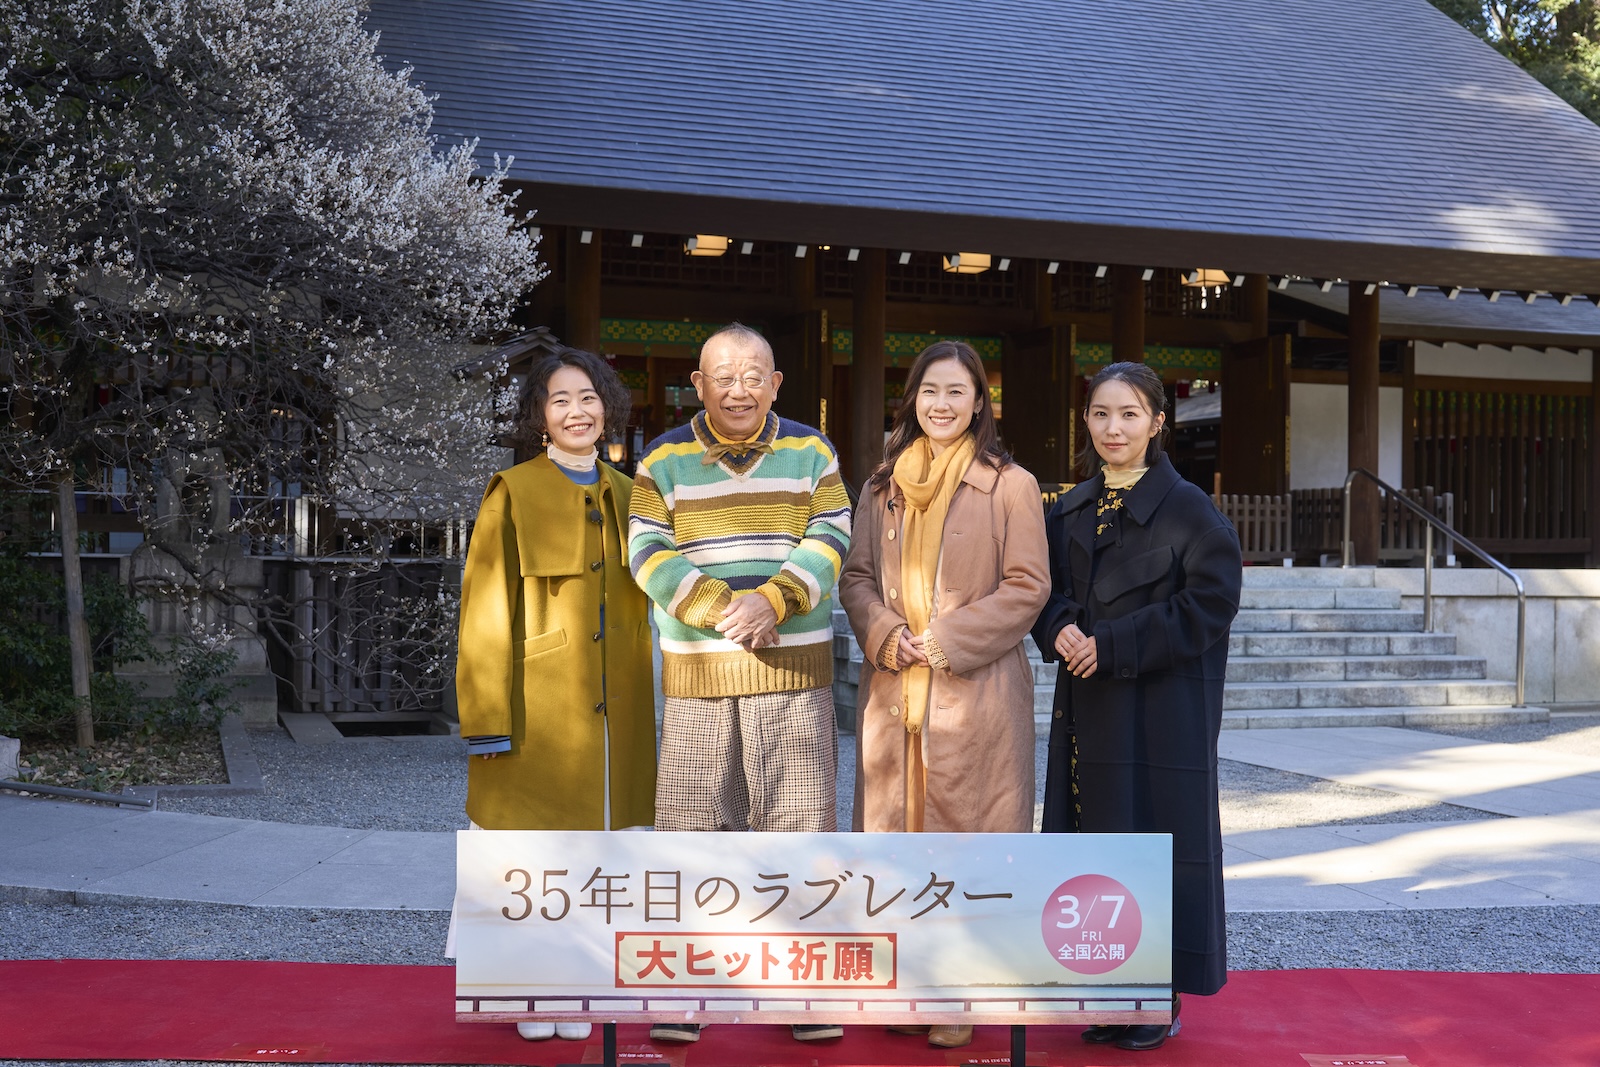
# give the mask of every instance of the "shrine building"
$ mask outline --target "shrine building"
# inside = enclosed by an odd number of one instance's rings
[[[1144,360],[1168,382],[1177,424],[1171,452],[1184,475],[1222,496],[1259,495],[1322,508],[1357,466],[1408,492],[1448,500],[1454,527],[1517,566],[1593,566],[1600,555],[1596,355],[1600,341],[1600,129],[1425,0],[1215,0],[1202,4],[1162,0],[822,0],[804,5],[772,0],[371,0],[367,27],[381,32],[380,52],[433,93],[440,143],[474,139],[485,167],[504,157],[550,271],[519,316],[528,329],[613,357],[636,401],[622,461],[697,409],[689,376],[705,336],[736,319],[770,338],[785,378],[776,410],[821,429],[836,443],[847,480],[858,487],[881,458],[883,434],[914,356],[934,338],[965,337],[982,354],[1007,445],[1045,487],[1073,481],[1084,378],[1111,360]],[[1364,497],[1354,525],[1358,557],[1370,563],[1385,547],[1375,498]]]

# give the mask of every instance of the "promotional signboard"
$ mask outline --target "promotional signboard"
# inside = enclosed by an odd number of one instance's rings
[[[458,834],[456,1013],[462,1021],[577,1020],[601,1022],[1071,1023],[1164,1021],[1171,1004],[1171,838],[1166,835],[655,833],[465,831]]]

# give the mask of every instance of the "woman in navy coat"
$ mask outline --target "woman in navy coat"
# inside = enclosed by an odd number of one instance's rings
[[[1175,993],[1212,994],[1226,982],[1225,918],[1217,775],[1217,747],[1230,625],[1238,609],[1243,564],[1236,531],[1203,490],[1181,478],[1160,448],[1165,428],[1164,391],[1158,375],[1142,364],[1113,363],[1089,382],[1084,415],[1091,443],[1078,458],[1095,472],[1062,496],[1047,519],[1053,591],[1032,632],[1046,661],[1061,661],[1053,707],[1043,821],[1045,832],[1166,832],[1174,841],[1173,982]],[[1156,1048],[1177,1029],[1178,996],[1174,997],[1174,1024],[1090,1027],[1084,1040],[1134,1049]]]

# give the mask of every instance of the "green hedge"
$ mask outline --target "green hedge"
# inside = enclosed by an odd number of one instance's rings
[[[238,708],[231,696],[233,685],[224,680],[234,667],[235,653],[186,640],[165,653],[154,646],[137,600],[122,583],[106,575],[92,575],[85,579],[85,612],[91,636],[93,663],[91,698],[97,737],[137,731],[171,737],[214,727],[223,715]],[[65,591],[62,577],[47,561],[31,555],[26,544],[0,543],[0,733],[33,741],[68,741],[74,736],[76,701],[72,693],[69,643],[65,623]],[[160,698],[144,697],[141,687],[114,675],[115,668],[137,661],[152,661],[170,667],[174,678],[174,695]]]

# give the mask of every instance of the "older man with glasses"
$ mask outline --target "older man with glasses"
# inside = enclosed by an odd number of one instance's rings
[[[832,446],[820,432],[770,412],[783,379],[761,334],[736,322],[707,339],[692,379],[705,410],[652,442],[639,464],[631,506],[629,550],[634,577],[653,603],[661,635],[664,708],[654,824],[658,830],[729,831],[835,831],[837,743],[832,695],[832,593],[850,537],[851,509]],[[653,1039],[697,1041],[699,1025],[675,1023],[653,1027]],[[807,1041],[843,1035],[840,1026],[796,1025],[793,1036]]]

